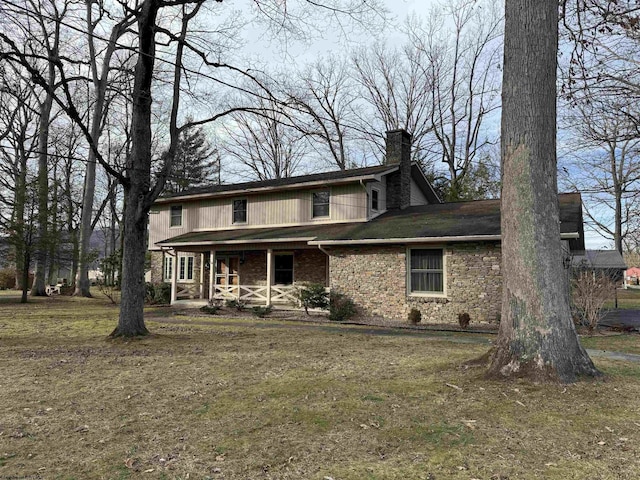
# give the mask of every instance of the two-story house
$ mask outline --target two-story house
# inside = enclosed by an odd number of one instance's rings
[[[184,298],[238,298],[244,301],[271,304],[294,302],[296,284],[319,283],[352,299],[361,313],[405,320],[410,309],[420,309],[426,321],[453,321],[459,313],[468,312],[474,320],[496,320],[499,316],[501,297],[500,200],[442,203],[419,167],[410,160],[410,136],[405,130],[388,131],[385,165],[288,178],[196,189],[158,199],[151,212],[149,240],[152,262],[152,281],[172,283],[172,304]],[[580,194],[560,195],[562,236],[573,249],[584,249]]]

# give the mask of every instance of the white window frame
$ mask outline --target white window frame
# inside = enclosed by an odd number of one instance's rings
[[[232,219],[232,224],[237,225],[243,225],[248,223],[248,202],[247,198],[236,198],[231,201]],[[235,221],[235,202],[237,202],[238,201],[244,201],[245,207],[245,217],[244,221]]]
[[[331,218],[331,203],[332,193],[330,187],[325,189],[319,189],[311,192],[311,216],[312,220],[323,220]],[[327,202],[328,210],[328,215],[317,215],[319,216],[314,215],[315,198],[315,194],[325,192],[328,194],[328,204]]]
[[[166,254],[163,257],[163,282],[168,283],[172,282],[173,264],[173,257]]]
[[[406,285],[407,295],[410,297],[426,297],[443,298],[447,297],[448,290],[447,285],[447,257],[444,246],[431,245],[427,246],[416,246],[418,245],[406,248]],[[413,292],[411,282],[411,250],[440,250],[442,253],[442,275],[443,291],[423,291]]]
[[[177,281],[189,283],[194,281],[194,276],[195,258],[194,254],[180,254],[178,257],[178,261],[176,267],[178,268]]]
[[[169,228],[182,228],[184,223],[184,210],[183,205],[173,205],[169,207]],[[174,216],[173,215],[173,209],[175,208],[180,208],[180,223],[175,225],[173,223]]]

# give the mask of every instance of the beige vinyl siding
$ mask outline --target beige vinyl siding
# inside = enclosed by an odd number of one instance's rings
[[[367,207],[368,217],[376,216],[386,211],[386,175],[379,181],[371,182],[367,184],[367,192],[369,196],[369,204]],[[378,190],[378,211],[371,211],[371,193],[373,189]]]
[[[411,181],[410,206],[422,205],[426,205],[429,203],[426,197],[418,186],[416,182],[412,179]]]
[[[162,205],[153,207],[149,216],[149,245],[152,250],[155,243],[164,239],[184,234],[192,231],[197,228],[197,216],[190,211],[190,206],[186,204],[182,204],[182,226],[178,227],[170,227],[170,209],[171,205]]]
[[[149,241],[150,248],[154,250],[156,242],[196,230],[218,230],[222,229],[296,225],[308,223],[325,223],[366,220],[367,210],[365,190],[359,183],[327,187],[330,191],[330,217],[312,219],[313,192],[321,189],[298,190],[215,199],[180,203],[183,207],[183,227],[169,227],[170,204],[154,206],[152,210],[158,212],[150,215]],[[232,220],[232,201],[240,198],[247,198],[247,223],[233,225]],[[381,195],[385,189],[381,188]]]

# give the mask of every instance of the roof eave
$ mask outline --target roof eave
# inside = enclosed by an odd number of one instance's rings
[[[386,171],[381,173],[355,176],[337,179],[321,180],[317,180],[309,182],[302,182],[286,185],[263,187],[257,187],[245,189],[240,188],[238,189],[220,192],[210,192],[206,193],[182,195],[165,198],[159,198],[153,203],[158,204],[165,204],[186,201],[193,201],[211,198],[220,198],[258,193],[268,193],[276,191],[293,190],[304,188],[312,188],[349,183],[379,180],[380,176],[390,173]]]

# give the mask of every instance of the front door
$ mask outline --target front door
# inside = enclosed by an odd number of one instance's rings
[[[216,290],[224,294],[230,294],[237,297],[239,294],[238,286],[239,286],[239,256],[216,256],[216,271],[215,278]]]

